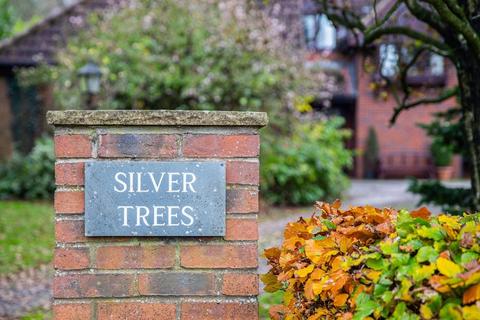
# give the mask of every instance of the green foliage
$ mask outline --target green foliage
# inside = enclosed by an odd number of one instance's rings
[[[446,144],[439,140],[436,139],[432,142],[431,147],[431,153],[433,158],[434,164],[438,167],[440,167],[449,166],[451,163],[453,155],[453,150],[452,146]]]
[[[0,165],[0,199],[27,199],[31,200],[38,199],[50,199],[53,194],[55,188],[54,175],[54,165],[55,159],[54,155],[53,140],[45,137],[38,140],[30,154],[24,156],[18,153],[14,153],[13,157]]]
[[[51,262],[54,245],[54,216],[53,209],[50,205],[39,203],[18,202],[0,201],[0,274],[13,273],[28,268]]]
[[[261,160],[262,193],[266,200],[274,204],[284,205],[288,204],[295,205],[310,204],[319,199],[332,199],[340,197],[342,192],[348,185],[348,178],[344,171],[352,165],[352,152],[346,149],[344,145],[345,140],[350,136],[350,131],[341,128],[345,121],[341,118],[333,118],[313,123],[293,123],[291,136],[282,137],[266,136],[262,145]]]
[[[438,181],[420,181],[416,179],[412,179],[409,186],[409,191],[422,196],[419,205],[427,204],[426,205],[434,204],[432,205],[440,206],[443,212],[447,212],[451,214],[461,214],[464,212],[469,212],[473,206],[473,200],[470,188],[459,188],[447,187]]]
[[[370,127],[368,133],[366,143],[366,147],[364,153],[364,158],[365,172],[366,178],[374,178],[376,177],[379,158],[379,145],[377,135],[374,127]]]
[[[333,204],[317,203],[315,213],[309,218],[303,218],[288,224],[284,233],[285,238],[280,248],[270,248],[264,251],[271,269],[262,278],[267,292],[283,292],[282,305],[273,306],[269,311],[273,319],[344,320],[383,319],[403,320],[442,319],[475,320],[480,318],[480,243],[477,235],[480,229],[480,214],[459,216],[441,215],[433,217],[425,207],[411,212],[375,208],[370,206],[350,208],[344,211],[340,209],[341,204],[337,201]],[[327,221],[336,227],[331,228]]]
[[[269,314],[269,310],[272,306],[277,305],[282,303],[283,297],[283,293],[282,291],[278,291],[273,293],[266,292],[260,295],[259,298],[259,313],[260,319],[270,319]]]
[[[459,107],[449,109],[445,112],[436,113],[433,121],[429,124],[419,124],[420,127],[425,130],[428,136],[435,140],[439,141],[446,145],[450,145],[452,148],[454,153],[460,154],[464,157],[469,157],[467,141],[463,127],[463,118]]]
[[[12,0],[0,0],[0,40],[7,38],[23,31],[39,21],[40,17],[37,15],[30,16],[28,19],[24,19],[18,11],[16,6],[12,4]]]
[[[461,116],[461,110],[457,108],[453,108],[444,113],[437,113],[434,121],[427,125],[424,124],[420,125],[433,140],[432,149],[432,156],[434,147],[438,149],[438,155],[433,158],[440,158],[439,162],[435,160],[435,165],[444,164],[450,164],[452,153],[456,153],[461,154],[463,158],[469,161],[469,155],[467,141],[463,127],[463,119]],[[409,191],[411,192],[420,195],[421,199],[419,205],[425,204],[439,206],[445,212],[453,214],[461,214],[469,211],[474,207],[472,191],[471,188],[461,188],[447,187],[436,181],[421,181],[414,179],[410,182]],[[436,144],[440,144],[437,148]]]
[[[20,320],[48,320],[52,319],[52,315],[50,311],[41,310],[37,310],[32,312],[31,312],[21,317]]]
[[[13,25],[15,24],[14,19],[15,21],[13,8],[11,5],[11,1],[9,0],[0,0],[0,40],[6,38],[12,34]]]
[[[50,81],[54,82],[57,105],[66,109],[78,109],[84,105],[84,98],[77,72],[88,60],[93,60],[100,64],[103,73],[102,90],[96,100],[100,109],[163,109],[234,110],[269,111],[274,124],[278,122],[278,116],[285,108],[292,92],[299,93],[299,86],[307,83],[301,62],[296,60],[281,39],[273,24],[268,22],[261,11],[249,7],[245,1],[164,1],[142,0],[135,5],[110,14],[102,18],[95,16],[90,17],[91,28],[69,42],[68,46],[59,56],[59,63],[55,67],[47,66],[22,72],[24,83]]]

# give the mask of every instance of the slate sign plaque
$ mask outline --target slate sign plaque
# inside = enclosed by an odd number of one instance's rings
[[[87,162],[85,172],[85,236],[225,236],[226,189],[225,163],[220,161],[196,162],[149,162],[129,161],[125,162],[107,161],[103,162]]]

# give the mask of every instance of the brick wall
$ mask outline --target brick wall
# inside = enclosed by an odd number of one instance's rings
[[[216,320],[258,320],[257,296],[259,287],[256,271],[258,262],[257,244],[258,236],[257,226],[259,169],[259,142],[258,129],[266,123],[266,115],[261,113],[146,112],[67,112],[49,112],[48,121],[55,126],[56,178],[57,190],[55,196],[56,226],[55,273],[53,288],[54,304],[53,311],[55,320],[98,319]],[[84,236],[84,169],[86,161],[116,161],[120,159],[157,161],[168,160],[225,160],[227,165],[227,225],[225,237],[183,238],[102,237],[90,238]]]

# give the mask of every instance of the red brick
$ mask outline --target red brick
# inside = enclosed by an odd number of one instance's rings
[[[254,320],[258,320],[258,304],[249,302],[241,303],[242,302],[234,303],[217,303],[200,302],[196,303],[183,303],[181,307],[181,320]]]
[[[105,134],[100,136],[98,155],[100,157],[109,157],[113,158],[120,157],[135,157],[158,158],[172,158],[177,156],[177,135],[149,134]]]
[[[55,200],[54,198],[55,206],[55,210],[57,214],[74,214],[83,213],[85,209],[84,205],[85,201],[85,197],[84,192],[80,191],[56,191],[55,194]]]
[[[99,269],[116,269],[155,268],[172,268],[175,264],[175,248],[172,246],[155,246],[105,246],[97,249],[96,260],[96,267]]]
[[[230,245],[226,244],[224,245],[201,245],[181,246],[181,266],[188,268],[255,268],[258,266],[257,251],[257,244],[252,244]]]
[[[98,302],[97,320],[125,320],[129,319],[134,320],[176,320],[176,308],[175,304],[155,303],[133,302]]]
[[[213,273],[173,272],[162,272],[158,273],[141,274],[138,279],[140,295],[180,296],[197,296],[214,295],[216,294],[215,285],[215,277]]]
[[[238,189],[228,189],[227,192],[227,213],[255,213],[259,211],[258,191],[254,190]]]
[[[55,166],[55,181],[57,185],[80,185],[78,186],[84,185],[84,163],[80,162],[76,163],[57,163]]]
[[[226,177],[227,183],[232,184],[259,185],[259,162],[239,161],[228,161],[226,168]]]
[[[70,303],[68,304],[57,304],[53,305],[53,320],[92,320],[92,305],[87,303]]]
[[[89,250],[86,248],[56,248],[54,256],[54,265],[55,269],[70,270],[76,270],[85,269],[89,267]]]
[[[55,225],[55,237],[57,242],[64,243],[85,242],[86,240],[84,233],[84,221],[80,220],[63,220],[61,221],[57,221]]]
[[[258,240],[258,224],[256,219],[227,219],[226,224],[226,233],[225,240]]]
[[[92,156],[92,141],[90,136],[81,134],[76,134],[74,135],[58,135],[54,137],[55,145],[55,154],[57,158],[88,158]]]
[[[186,137],[184,143],[184,149],[183,154],[187,157],[256,157],[259,153],[259,135],[216,135],[212,134],[210,135],[191,135]]]
[[[122,297],[135,296],[137,293],[135,282],[135,276],[128,274],[76,274],[72,275],[58,275],[54,278],[53,285],[53,294],[54,298],[76,298],[99,297]]]
[[[222,292],[224,295],[235,296],[253,296],[258,295],[259,291],[259,282],[257,274],[247,273],[249,274],[241,273],[228,273],[223,276],[223,281]]]

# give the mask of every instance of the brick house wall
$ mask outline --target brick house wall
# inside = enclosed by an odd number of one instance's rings
[[[380,158],[386,167],[390,167],[390,177],[402,177],[406,175],[413,175],[421,177],[431,177],[432,166],[429,148],[431,142],[423,130],[417,124],[429,124],[434,118],[434,113],[445,111],[456,104],[454,98],[439,104],[421,105],[413,109],[405,111],[400,115],[394,127],[389,125],[396,103],[391,95],[385,100],[376,96],[370,87],[372,76],[364,71],[362,65],[358,62],[358,95],[356,107],[356,149],[362,154],[366,144],[369,128],[373,127],[376,131],[378,137]],[[454,67],[446,64],[447,78],[447,87],[452,87],[456,85],[456,75]],[[363,156],[356,156],[355,177],[360,178],[364,176]],[[462,160],[458,157],[454,160],[455,176],[462,176]],[[356,58],[361,62],[361,57]]]

